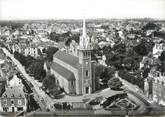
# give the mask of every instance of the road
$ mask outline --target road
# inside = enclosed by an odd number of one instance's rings
[[[2,48],[3,52],[7,55],[6,56],[10,57],[13,62],[17,67],[18,69],[23,75],[27,80],[28,81],[33,85],[33,92],[35,92],[34,97],[35,95],[36,102],[37,100],[39,104],[42,105],[44,100],[45,103],[45,106],[44,107],[42,106],[43,111],[45,111],[45,108],[50,110],[51,111],[55,111],[54,105],[52,104],[53,100],[41,89],[31,76],[29,76],[26,72],[24,68],[17,59],[15,59],[13,55],[5,48]]]
[[[140,89],[135,85],[134,85],[131,83],[121,78],[118,74],[118,72],[116,72],[115,76],[118,77],[119,77],[119,78],[122,82],[124,86],[124,87],[127,91],[129,94],[133,95],[137,98],[143,103],[143,107],[140,108],[140,110],[144,112],[143,113],[151,114],[155,114],[159,113],[160,114],[164,114],[165,110],[165,108],[163,107],[161,107],[151,103],[149,99],[144,95],[141,89]]]

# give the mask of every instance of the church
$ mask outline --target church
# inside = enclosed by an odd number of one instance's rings
[[[72,48],[72,52],[64,51],[60,50],[56,52],[53,56],[53,61],[51,65],[50,66],[50,74],[53,74],[56,78],[56,83],[60,85],[68,94],[79,95],[90,94],[94,92],[99,85],[98,80],[95,76],[95,66],[96,62],[91,60],[91,55],[92,49],[90,39],[86,32],[86,24],[84,19],[83,22],[83,31],[81,36],[80,37],[80,41],[78,45],[73,49]]]

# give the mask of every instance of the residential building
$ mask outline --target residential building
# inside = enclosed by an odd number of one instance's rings
[[[25,56],[28,56],[29,55],[36,58],[39,57],[39,52],[38,54],[39,50],[37,47],[34,47],[30,46],[32,47],[27,47],[24,52]]]
[[[161,55],[161,52],[165,50],[165,43],[157,42],[156,42],[153,48],[153,55],[156,59],[157,58]]]
[[[3,94],[1,98],[1,106],[3,110],[3,112],[13,112],[26,111],[27,109],[27,102],[25,94],[23,91],[22,87],[8,87],[4,93]]]
[[[4,64],[4,60],[1,60],[0,58],[0,98],[1,96],[4,92],[7,84],[7,81],[5,76],[3,72],[1,66],[3,62]]]
[[[1,96],[4,92],[6,87],[6,79],[4,77],[0,76],[0,98]]]
[[[164,93],[165,89],[165,73],[163,72],[158,71],[154,70],[155,71],[151,70],[151,72],[149,74],[148,78],[146,79],[144,85],[145,83],[144,89],[145,87],[145,92],[148,98],[152,99],[153,101],[159,103],[159,104],[164,103],[165,105],[165,91]]]

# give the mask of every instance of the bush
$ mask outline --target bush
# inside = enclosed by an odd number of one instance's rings
[[[108,81],[108,85],[111,89],[116,90],[121,90],[121,88],[123,85],[121,81],[118,79],[120,78],[114,77]]]

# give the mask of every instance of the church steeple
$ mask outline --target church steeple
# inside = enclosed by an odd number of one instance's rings
[[[86,26],[85,17],[83,20],[83,31],[82,36],[85,40],[86,36]]]
[[[90,40],[88,36],[87,37],[86,26],[86,22],[84,18],[83,21],[83,25],[82,34],[80,38],[80,42],[79,45],[80,49],[89,49],[90,45],[89,42],[90,44]]]
[[[82,35],[80,37],[80,42],[78,51],[79,63],[81,65],[80,69],[81,68],[80,78],[81,84],[82,94],[88,94],[93,92],[94,91],[93,86],[93,72],[92,68],[91,55],[91,50],[92,50],[90,46],[90,39],[88,35],[87,36],[86,27],[86,23],[84,18],[83,21],[83,26]]]

